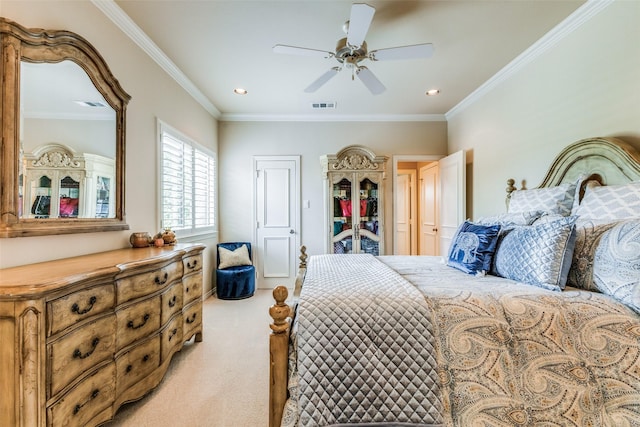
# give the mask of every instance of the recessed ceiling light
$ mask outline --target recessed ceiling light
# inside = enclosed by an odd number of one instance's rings
[[[246,89],[242,88],[235,88],[233,92],[239,95],[245,95],[249,92]]]
[[[426,95],[429,96],[434,96],[440,93],[439,89],[431,89],[427,91],[426,90]]]

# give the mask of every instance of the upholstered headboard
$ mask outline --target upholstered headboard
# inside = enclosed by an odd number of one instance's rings
[[[556,157],[542,182],[537,188],[553,187],[566,183],[575,183],[579,178],[583,178],[583,184],[590,180],[596,180],[603,185],[617,185],[640,180],[640,152],[627,143],[616,138],[595,137],[578,141],[568,146]],[[513,191],[518,190],[514,185],[516,180],[511,179],[507,180],[507,205]],[[584,186],[580,190],[581,197],[584,192]]]

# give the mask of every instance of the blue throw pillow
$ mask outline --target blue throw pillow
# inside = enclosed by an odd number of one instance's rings
[[[469,274],[478,275],[484,275],[490,268],[501,226],[497,224],[491,225],[483,225],[475,224],[469,221],[465,221],[458,229],[455,235],[450,248],[448,256],[447,265],[455,268]]]

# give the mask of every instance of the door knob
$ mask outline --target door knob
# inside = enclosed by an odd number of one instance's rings
[[[291,234],[295,234],[295,232],[292,228],[289,233]]]

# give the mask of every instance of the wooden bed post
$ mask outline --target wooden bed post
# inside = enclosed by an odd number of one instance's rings
[[[275,427],[280,426],[283,411],[287,396],[288,356],[288,348],[290,324],[289,320],[292,314],[291,307],[284,302],[288,296],[288,291],[286,287],[282,286],[277,286],[273,291],[273,296],[276,302],[269,310],[269,314],[273,319],[273,323],[269,325],[272,331],[269,341],[270,361],[270,376],[269,399],[270,403],[269,412],[269,427]]]

